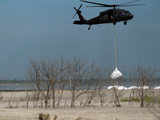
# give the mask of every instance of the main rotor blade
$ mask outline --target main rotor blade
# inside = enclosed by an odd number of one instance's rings
[[[87,1],[88,0],[79,0],[86,3],[98,5],[96,6],[87,6],[90,7],[114,7],[112,8],[119,7],[126,7],[137,6],[141,6],[145,4],[130,4],[134,2],[131,2],[127,4],[110,4],[112,5],[100,3]],[[137,1],[139,0],[134,0]]]
[[[98,5],[108,7],[117,7],[115,5],[111,5],[100,3],[96,2],[92,2],[84,0],[79,0],[86,3]]]
[[[73,15],[72,19],[76,16],[77,12]],[[74,9],[76,10],[75,6]]]
[[[84,4],[82,4],[81,4],[78,9],[79,11],[80,9],[83,5]]]
[[[104,6],[100,6],[96,5],[98,6],[85,6],[88,7],[106,7]]]
[[[122,4],[126,4],[126,5],[138,2],[139,1],[141,0],[133,0],[131,1],[122,3]]]
[[[129,4],[131,5],[127,4],[129,5],[121,4],[118,6],[122,7],[126,7],[139,6],[144,6],[146,4]]]
[[[81,4],[78,9],[75,7],[74,8],[76,12],[75,13],[72,18],[74,18],[76,15],[78,10],[80,10],[83,5],[84,4]]]
[[[132,1],[120,4],[118,4],[122,7],[126,7],[135,6],[141,6],[146,4],[141,3],[137,3],[136,2],[140,1],[141,0],[132,0]],[[135,3],[136,3],[135,5],[134,3]]]

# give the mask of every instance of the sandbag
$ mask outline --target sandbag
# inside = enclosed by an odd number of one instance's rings
[[[112,73],[110,77],[113,79],[117,79],[121,77],[122,77],[122,73],[119,71],[117,67],[116,67]]]

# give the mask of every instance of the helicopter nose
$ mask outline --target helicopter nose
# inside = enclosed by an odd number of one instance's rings
[[[135,15],[129,14],[129,18],[132,19],[134,16]]]

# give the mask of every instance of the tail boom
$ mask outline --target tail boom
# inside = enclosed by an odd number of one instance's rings
[[[88,22],[85,20],[81,21],[83,20],[77,20],[72,23],[75,24],[81,25],[86,24],[87,26]]]

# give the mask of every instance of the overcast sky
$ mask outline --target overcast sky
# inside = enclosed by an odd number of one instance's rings
[[[133,67],[137,65],[152,66],[160,66],[160,38],[159,40],[160,32],[160,13],[159,15],[160,7],[157,5],[160,5],[160,0],[141,0],[140,3],[145,3],[145,6],[141,6],[129,8],[124,8],[131,11],[135,15],[133,20],[129,21],[127,26],[124,26],[123,23],[118,23],[115,30],[112,24],[107,24],[95,26],[94,25],[90,31],[87,30],[88,26],[80,26],[71,24],[73,21],[72,16],[74,12],[73,6],[77,7],[81,4],[79,0],[0,0],[0,79],[14,79],[12,78],[22,79],[26,76],[26,72],[28,68],[30,59],[37,60],[52,59],[56,59],[62,56],[66,59],[70,59],[73,57],[78,57],[85,61],[94,62],[102,66],[108,67],[112,67],[114,64],[114,53],[113,44],[115,37],[115,32],[117,32],[118,37],[119,59],[119,66],[123,71],[123,67]],[[99,14],[99,12],[105,10],[104,8],[86,8],[84,7],[81,9],[86,19],[93,17]],[[122,3],[130,0],[116,0]],[[99,0],[105,3],[107,3],[107,0]]]

